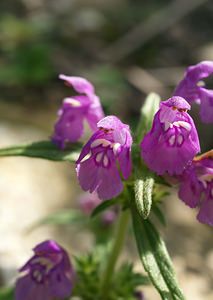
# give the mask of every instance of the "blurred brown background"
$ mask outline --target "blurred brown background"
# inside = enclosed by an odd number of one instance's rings
[[[213,2],[209,0],[107,0],[6,0],[0,2],[0,85],[1,89],[0,100],[0,146],[49,138],[51,134],[57,110],[63,98],[70,92],[58,79],[58,74],[63,73],[67,75],[84,76],[93,82],[107,114],[117,114],[125,121],[131,124],[133,132],[138,119],[140,107],[147,93],[154,91],[160,94],[165,99],[170,97],[175,86],[182,77],[186,66],[205,60],[213,60]],[[3,282],[11,281],[14,277],[15,271],[29,255],[32,247],[43,239],[54,237],[64,244],[72,244],[72,251],[85,250],[90,248],[91,240],[88,232],[83,232],[47,227],[38,230],[29,235],[26,234],[26,228],[41,217],[65,207],[71,207],[76,201],[76,195],[80,193],[74,171],[70,165],[23,158],[0,159],[0,230],[1,234],[0,251],[0,272]],[[169,221],[164,235],[174,260],[180,283],[189,300],[213,300],[213,250],[212,229],[197,223],[194,212],[178,200],[175,191],[173,198],[166,199],[165,206]],[[192,114],[198,128],[203,152],[213,147],[213,136],[212,125],[201,124],[198,113],[198,107],[193,106]],[[147,299],[155,300],[159,299],[157,295],[148,290]],[[209,88],[213,88],[213,80],[206,81]],[[134,257],[137,266],[140,266],[136,253]]]

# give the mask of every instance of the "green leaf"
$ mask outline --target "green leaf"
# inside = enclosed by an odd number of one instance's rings
[[[168,186],[166,187],[171,187],[172,186],[169,182],[168,183],[166,179],[161,176],[159,176],[156,174],[154,174],[154,176],[155,182],[161,185]]]
[[[134,295],[135,291],[139,289],[143,285],[149,285],[150,281],[148,277],[142,274],[140,274],[134,271],[134,266],[130,263],[126,262],[123,264],[114,272],[110,288],[111,292],[112,291],[108,296],[107,300],[116,300],[120,299],[131,300],[129,299],[134,300],[136,299]]]
[[[0,300],[13,300],[14,298],[14,289],[11,287],[4,287],[6,288],[1,288],[0,291]]]
[[[137,212],[133,206],[132,211],[132,217],[134,230],[139,253],[141,260],[143,264],[144,268],[148,274],[153,284],[156,288],[161,296],[162,300],[185,300],[184,296],[182,292],[178,286],[171,261],[165,245],[159,234],[154,226],[151,222],[147,220],[143,220]]]
[[[154,93],[150,93],[146,98],[144,103],[142,107],[141,108],[141,116],[139,124],[137,129],[136,140],[138,144],[142,139],[143,137],[151,128],[153,120],[155,114],[159,108],[160,101],[160,97],[158,94]]]
[[[144,182],[144,189],[143,196],[144,212],[144,218],[146,219],[149,215],[151,209],[152,201],[152,196],[154,183],[154,179],[150,177],[151,178],[146,178]]]
[[[63,161],[74,162],[77,160],[80,150],[82,146],[79,144],[73,144],[72,147],[66,150],[61,150],[56,147],[51,141],[38,141],[40,142],[36,142],[28,144],[14,146],[0,149],[0,157],[11,156],[24,156],[29,157],[40,158],[55,161]]]
[[[144,217],[144,211],[143,196],[144,180],[142,179],[137,179],[134,184],[135,199],[135,203],[138,211],[141,216]]]
[[[30,232],[35,229],[41,226],[46,225],[52,224],[53,225],[67,225],[82,224],[88,221],[89,219],[90,218],[86,218],[82,213],[77,210],[72,210],[74,209],[71,210],[58,212],[54,214],[48,216],[40,220],[31,226],[28,230],[28,232]]]
[[[78,277],[78,280],[76,280],[72,293],[72,296],[76,296],[80,298],[81,299],[90,300],[95,299],[93,298],[98,299],[98,297],[94,297],[95,294],[96,296],[99,292],[101,276],[100,275],[100,267],[101,265],[100,258],[97,254],[95,250],[94,252],[96,253],[91,253],[84,255],[76,257],[75,258],[75,267],[76,273]]]
[[[139,213],[144,219],[147,219],[150,213],[151,208],[152,204],[152,194],[154,182],[153,178],[149,177],[151,178],[142,179],[138,179],[136,180],[134,185],[135,199],[136,206]]]
[[[119,198],[114,198],[116,199],[112,199],[104,201],[96,207],[93,211],[91,215],[91,217],[94,217],[101,213],[110,207],[116,204],[118,204],[119,200]]]
[[[164,227],[165,225],[166,227],[167,223],[164,215],[159,207],[159,205],[155,204],[154,206],[153,204],[152,210],[153,212]]]

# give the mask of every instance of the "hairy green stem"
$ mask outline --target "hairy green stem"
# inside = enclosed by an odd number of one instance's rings
[[[129,210],[127,209],[123,211],[121,211],[120,216],[118,221],[118,225],[115,237],[106,267],[105,272],[104,270],[101,287],[101,292],[100,299],[103,300],[108,299],[108,295],[110,283],[112,278],[115,266],[118,258],[121,252],[125,239],[127,229],[128,225],[129,215]]]

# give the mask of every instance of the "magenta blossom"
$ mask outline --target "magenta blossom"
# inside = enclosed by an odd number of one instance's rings
[[[185,75],[182,81],[178,85],[175,90],[174,95],[184,97],[190,104],[193,102],[200,104],[200,112],[201,118],[203,122],[209,123],[213,122],[213,90],[206,89],[204,84],[201,80],[213,74],[213,61],[204,61],[192,66],[188,67],[186,71]]]
[[[194,160],[191,165],[183,174],[180,178],[181,180],[179,194],[180,199],[184,201],[187,205],[191,207],[191,208],[200,207],[200,209],[197,218],[200,222],[213,226],[213,149],[204,155],[202,155]]]
[[[108,226],[113,224],[117,218],[118,214],[118,208],[116,207],[108,209],[105,211],[104,211],[101,217],[101,222],[102,220],[103,225]]]
[[[97,193],[93,192],[95,193],[86,193],[80,196],[79,203],[80,203],[80,207],[82,211],[85,215],[90,215],[95,208],[100,204],[102,203],[102,200],[98,197]]]
[[[90,126],[93,131],[97,130],[97,122],[104,117],[104,114],[98,97],[96,96],[93,85],[85,79],[80,77],[71,77],[63,75],[60,75],[59,78],[65,81],[66,85],[71,87],[79,94],[71,97],[64,98],[62,106],[58,112],[58,119],[55,125],[55,129],[52,138],[52,140],[59,148],[64,149],[67,143],[72,143],[77,141],[82,136],[83,132],[83,123],[86,119]]]
[[[77,161],[77,174],[79,182],[83,190],[88,191],[91,193],[96,191],[100,199],[105,200],[110,199],[120,194],[123,189],[123,185],[121,180],[119,170],[121,172],[125,180],[128,178],[131,172],[131,160],[130,156],[132,141],[132,139],[128,125],[124,124],[115,116],[108,116],[97,123],[98,129],[83,148],[81,153]]]
[[[138,290],[139,291],[135,291],[134,295],[137,300],[144,300],[145,298],[144,297],[144,293],[143,292]]]
[[[144,160],[150,169],[161,175],[167,172],[171,175],[181,174],[194,157],[200,150],[198,135],[193,120],[186,111],[190,109],[190,105],[183,98],[175,96],[165,101],[161,102],[160,107],[154,118],[152,128],[145,136],[141,143],[141,153]]]
[[[79,200],[80,200],[80,207],[82,211],[85,215],[90,215],[96,207],[102,203],[103,202],[98,196],[96,192],[92,192],[94,193],[86,193],[82,195],[81,196]],[[117,207],[113,207],[104,211],[101,215],[101,220],[104,225],[111,225],[116,219],[118,214],[118,210]]]
[[[18,279],[16,284],[15,293],[15,300],[47,300],[64,299],[70,296],[73,286],[74,277],[74,272],[68,256],[65,250],[54,241],[50,240],[39,244],[33,249],[34,253],[33,257],[20,269],[21,275]]]

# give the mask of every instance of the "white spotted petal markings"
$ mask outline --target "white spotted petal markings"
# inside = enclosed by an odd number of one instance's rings
[[[180,146],[183,144],[184,140],[184,135],[182,134],[182,130],[184,129],[188,132],[192,131],[191,130],[191,126],[188,122],[182,121],[176,121],[172,123],[168,122],[165,122],[164,125],[164,131],[167,132],[168,130],[168,133],[170,129],[175,129],[175,132],[171,135],[169,136],[168,141],[169,146],[173,147],[176,146]]]
[[[105,168],[108,168],[110,164],[110,158],[108,154],[108,151],[112,149],[114,156],[118,156],[117,155],[119,152],[121,145],[118,143],[114,143],[109,141],[105,139],[98,139],[94,141],[93,141],[90,147],[93,149],[100,147],[99,149],[100,149],[95,156],[95,162]]]
[[[96,140],[92,142],[91,147],[91,148],[95,148],[99,146],[107,147],[111,145],[111,142],[105,139],[96,139]]]
[[[209,186],[212,182],[212,187],[210,191],[211,196],[213,199],[213,174],[205,174],[198,177],[199,180],[202,184],[204,189],[207,189],[208,188],[208,184]]]
[[[80,101],[77,100],[73,98],[68,97],[64,99],[64,103],[70,104],[71,106],[76,107],[81,107],[81,105]]]
[[[31,261],[31,264],[34,265],[38,264],[38,265],[42,267],[43,268],[34,268],[36,269],[32,272],[32,276],[34,280],[38,283],[41,283],[52,269],[53,269],[54,265],[54,264],[50,259],[43,257],[37,257]]]
[[[112,150],[113,153],[115,157],[118,155],[121,149],[121,144],[119,143],[114,143],[108,140],[104,139],[96,139],[96,140],[92,142],[90,146],[91,150],[87,159],[91,157],[92,151],[98,148],[99,147],[100,151],[97,151],[95,155],[95,162],[99,165],[106,168],[109,167],[110,163],[110,159],[109,154],[110,153],[112,152],[108,150]],[[85,161],[85,158],[82,160]]]

